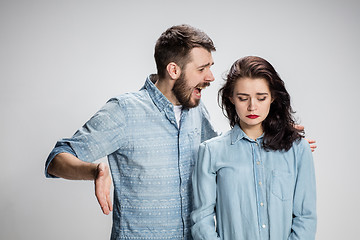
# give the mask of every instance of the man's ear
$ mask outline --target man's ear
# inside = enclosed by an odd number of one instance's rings
[[[181,69],[176,63],[172,62],[171,62],[167,65],[167,69],[166,67],[168,73],[171,78],[175,80],[179,78],[181,74]]]

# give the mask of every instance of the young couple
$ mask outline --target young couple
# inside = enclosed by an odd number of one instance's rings
[[[297,130],[291,114],[290,99],[282,81],[270,63],[260,57],[245,57],[236,61],[230,69],[225,84],[219,91],[221,106],[229,119],[232,130],[218,137],[211,124],[205,107],[200,100],[202,92],[215,79],[210,68],[214,63],[211,54],[215,49],[213,42],[204,32],[187,25],[178,25],[167,29],[157,41],[154,54],[157,67],[157,74],[148,76],[143,87],[139,92],[123,94],[110,100],[81,128],[72,137],[59,140],[47,159],[45,168],[46,176],[53,177],[94,180],[96,196],[105,215],[113,210],[113,225],[111,239],[202,239],[314,239],[316,226],[315,195],[315,180],[311,149],[317,147],[303,140],[301,131]],[[104,156],[108,157],[112,178],[106,163],[92,163]],[[111,182],[114,186],[114,206],[110,198]]]

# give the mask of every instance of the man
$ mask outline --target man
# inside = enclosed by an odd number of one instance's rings
[[[202,91],[215,79],[210,68],[214,64],[211,52],[215,50],[213,42],[204,32],[187,25],[169,27],[160,37],[155,45],[155,58],[158,74],[148,76],[144,86],[139,92],[124,94],[111,99],[71,138],[58,141],[46,162],[45,171],[47,177],[60,177],[68,179],[83,179],[95,181],[95,193],[103,212],[107,215],[114,207],[111,239],[190,239],[190,214],[192,210],[192,198],[191,175],[197,152],[200,143],[217,135],[209,121],[208,114],[200,99]],[[114,203],[113,207],[110,197],[111,179],[108,166],[104,163],[97,164],[91,163],[107,155],[114,186]]]

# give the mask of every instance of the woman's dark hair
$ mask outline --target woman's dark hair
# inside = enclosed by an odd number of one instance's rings
[[[170,62],[174,62],[182,68],[190,61],[189,54],[192,49],[196,47],[202,47],[210,52],[216,50],[212,40],[207,34],[200,30],[188,25],[183,24],[171,27],[164,32],[162,34],[156,42],[154,55],[157,68],[157,72],[160,79],[165,77],[166,67]]]
[[[300,140],[303,136],[304,132],[296,129],[294,126],[295,122],[292,115],[294,112],[291,107],[290,102],[290,96],[285,88],[284,82],[283,82],[274,68],[269,62],[262,58],[254,56],[247,56],[236,61],[231,67],[225,80],[225,83],[218,93],[218,98],[219,104],[225,116],[229,119],[231,127],[234,127],[240,120],[236,112],[235,105],[229,100],[233,95],[234,86],[237,81],[242,78],[258,78],[265,79],[268,84],[273,100],[271,104],[269,113],[266,119],[261,123],[264,131],[264,136],[263,147],[267,150],[289,150],[291,147],[294,141]]]

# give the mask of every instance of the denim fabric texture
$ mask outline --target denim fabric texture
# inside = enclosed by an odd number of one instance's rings
[[[144,87],[135,93],[127,93],[111,99],[81,128],[71,138],[59,140],[48,158],[45,167],[46,176],[51,177],[46,170],[54,156],[61,152],[68,152],[73,154],[83,161],[92,162],[107,155],[114,185],[113,224],[111,239],[191,239],[190,226],[190,214],[193,208],[192,203],[192,192],[191,176],[196,159],[200,143],[217,135],[210,123],[207,111],[202,103],[197,107],[183,110],[180,121],[180,129],[177,125],[172,104],[156,87],[149,76],[146,80]]]
[[[314,168],[311,150],[307,141],[303,139],[294,143],[290,151],[266,151],[261,147],[263,135],[254,141],[248,137],[237,124],[232,130],[222,136],[214,138],[201,144],[198,158],[193,175],[194,197],[194,211],[190,217],[195,223],[191,230],[195,240],[203,239],[209,240],[213,239],[232,240],[292,240],[299,239],[310,240],[315,239],[316,225],[316,189]],[[216,230],[214,216],[216,216]]]

